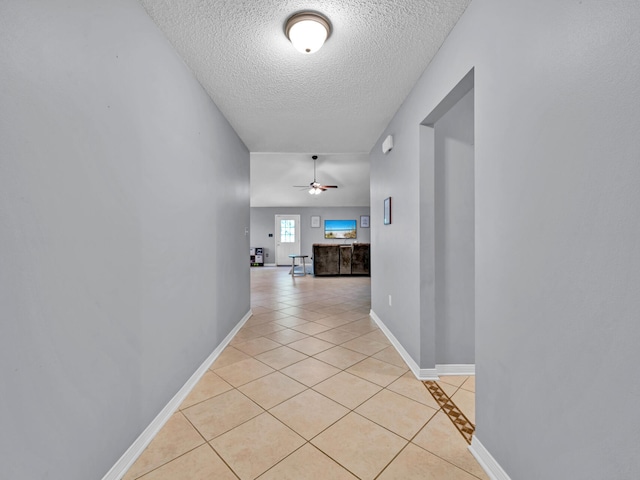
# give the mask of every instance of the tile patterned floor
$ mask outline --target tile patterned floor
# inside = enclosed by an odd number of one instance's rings
[[[416,380],[394,348],[370,318],[370,279],[366,277],[290,277],[288,268],[263,267],[251,269],[253,315],[247,322],[123,478],[127,480],[282,479],[444,479],[475,480],[488,478],[468,451],[466,441],[423,383]],[[436,385],[474,422],[475,377],[442,377]]]

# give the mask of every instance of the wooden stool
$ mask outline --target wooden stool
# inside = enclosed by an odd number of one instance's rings
[[[308,258],[308,255],[294,255],[292,254],[287,256],[292,259],[292,266],[290,272],[291,276],[305,276],[306,274],[306,263],[305,259]],[[298,258],[302,259],[302,266],[303,268],[302,273],[298,273],[298,274],[295,273],[296,261],[297,257]]]

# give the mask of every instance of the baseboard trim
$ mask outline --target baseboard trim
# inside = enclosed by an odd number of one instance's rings
[[[491,480],[512,480],[489,452],[482,444],[474,434],[471,445],[468,448],[471,453],[478,462],[490,479]]]
[[[475,376],[475,364],[436,364],[436,369],[437,375],[450,376]]]
[[[168,403],[153,420],[120,458],[107,473],[102,480],[119,480],[122,478],[152,440],[179,407],[187,396],[237,333],[252,315],[252,311],[250,309],[241,320],[200,366]]]
[[[392,344],[399,354],[407,364],[416,378],[423,381],[430,380],[438,380],[438,376],[435,368],[429,369],[421,369],[400,343],[373,310],[370,310],[370,316],[375,322]]]
[[[423,381],[434,381],[439,379],[439,378],[435,369],[420,369],[417,375],[416,376],[417,379]]]

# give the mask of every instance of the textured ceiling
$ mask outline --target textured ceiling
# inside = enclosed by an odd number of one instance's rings
[[[252,153],[284,152],[301,154],[291,159],[299,170],[311,154],[341,154],[368,153],[471,0],[140,0],[151,17],[171,42]],[[301,10],[316,10],[327,16],[334,27],[331,36],[321,50],[311,55],[304,55],[295,50],[284,35],[284,23],[290,15]],[[280,182],[284,172],[265,168],[273,181]],[[289,157],[266,155],[263,160]],[[361,158],[347,155],[335,158]],[[255,197],[252,183],[252,206]]]

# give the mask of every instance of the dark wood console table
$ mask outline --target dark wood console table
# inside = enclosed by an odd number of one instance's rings
[[[370,275],[370,243],[354,243],[352,244],[313,244],[313,263],[315,276],[346,275]]]

